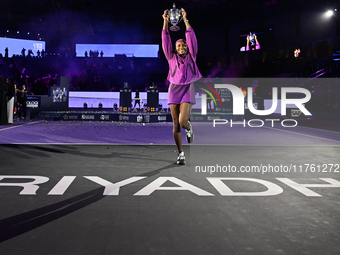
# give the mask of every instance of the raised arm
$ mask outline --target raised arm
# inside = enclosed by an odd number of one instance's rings
[[[256,50],[259,50],[260,49],[260,45],[257,39],[257,37],[254,33],[254,36],[256,44]]]
[[[183,8],[181,9],[182,13],[183,20],[184,22],[186,27],[186,31],[185,33],[187,46],[190,53],[194,59],[195,60],[197,55],[198,49],[198,45],[196,36],[193,29],[190,24],[188,19],[187,18],[187,14]]]
[[[169,15],[168,11],[166,10],[165,10],[162,16],[164,21],[163,24],[163,30],[167,30],[168,29]]]
[[[250,41],[249,35],[248,34],[247,39],[246,51],[249,51],[250,49],[249,43]]]
[[[173,52],[172,47],[171,40],[168,28],[169,16],[168,12],[165,10],[163,15],[162,15],[164,22],[163,20],[162,38],[162,46],[165,57],[169,60],[173,57]]]
[[[181,8],[182,15],[184,24],[185,24],[186,28],[186,29],[191,28],[190,23],[189,25],[189,20],[187,18],[187,14],[183,8]]]

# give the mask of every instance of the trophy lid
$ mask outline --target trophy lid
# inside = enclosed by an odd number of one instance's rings
[[[176,11],[174,12],[178,11],[178,12],[180,11],[176,8],[176,4],[174,2],[173,4],[173,8],[170,10]]]

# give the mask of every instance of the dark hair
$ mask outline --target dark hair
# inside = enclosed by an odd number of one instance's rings
[[[15,83],[15,81],[14,77],[9,77],[8,80],[11,85]]]
[[[175,46],[178,42],[183,41],[186,45],[186,40],[184,39],[179,39],[175,42]]]

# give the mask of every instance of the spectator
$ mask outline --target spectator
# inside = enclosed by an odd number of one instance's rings
[[[27,95],[27,91],[25,83],[23,86],[22,84],[22,89],[20,91],[19,97],[18,101],[19,105],[18,117],[24,119],[26,119],[26,111]]]
[[[13,124],[14,105],[15,87],[15,81],[13,77],[11,77],[7,79],[8,94],[7,95],[7,110],[8,124]]]
[[[9,50],[7,46],[5,49],[5,58],[7,59],[8,58],[8,54]]]
[[[24,47],[21,52],[23,57],[25,57],[25,53],[26,49]]]
[[[4,80],[3,76],[0,76],[0,125],[4,125],[8,124],[7,113],[7,100],[6,98],[7,94],[7,86]]]

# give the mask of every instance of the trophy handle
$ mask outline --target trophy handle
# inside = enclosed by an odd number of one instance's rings
[[[179,19],[178,23],[183,20],[183,15],[182,17],[181,9],[177,10],[179,11]]]

